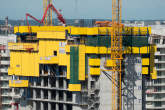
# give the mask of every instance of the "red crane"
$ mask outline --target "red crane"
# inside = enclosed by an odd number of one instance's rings
[[[27,25],[29,26],[28,16],[29,17],[33,19],[41,24],[45,22],[44,21],[45,19],[49,8],[53,8],[52,9],[57,15],[57,17],[64,26],[66,23],[65,19],[63,18],[62,14],[59,13],[57,9],[52,5],[54,4],[49,4],[47,7],[41,20],[38,19],[31,15],[32,14],[26,13],[26,17]],[[30,32],[30,27],[29,30]]]

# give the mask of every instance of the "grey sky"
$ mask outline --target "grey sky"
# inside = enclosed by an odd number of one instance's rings
[[[111,7],[112,8],[111,4],[112,0],[53,0],[54,6],[58,9],[62,9],[62,13],[65,18],[98,18],[111,19],[112,13]],[[158,19],[165,20],[165,0],[123,0],[123,4],[122,13],[123,14],[122,18],[125,19]],[[0,0],[0,19],[4,19],[6,17],[4,16],[9,16],[9,19],[21,19],[25,18],[25,14],[26,12],[30,13],[35,16],[35,17],[40,18],[42,17],[43,9],[43,5],[42,0]]]

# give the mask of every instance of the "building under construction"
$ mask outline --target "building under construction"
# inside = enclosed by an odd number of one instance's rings
[[[17,36],[17,43],[8,43],[8,48],[10,51],[10,66],[8,69],[8,75],[13,78],[9,81],[9,86],[13,89],[12,101],[11,105],[13,110],[17,109],[26,110],[102,110],[106,110],[110,109],[115,110],[146,110],[146,85],[147,81],[157,79],[157,74],[154,61],[154,55],[157,49],[155,45],[149,42],[150,41],[151,29],[150,27],[134,27],[124,26],[121,22],[121,0],[112,0],[112,22],[108,21],[97,21],[95,26],[91,27],[85,27],[67,26],[64,18],[52,4],[50,0],[45,0],[44,7],[44,16],[40,21],[28,13],[26,14],[27,26],[18,26],[14,27],[14,32]],[[53,10],[57,15],[57,17],[62,26],[52,26],[52,14]],[[39,26],[30,26],[28,20],[28,16],[43,25]]]
[[[20,26],[14,28],[14,31],[17,36],[17,43],[9,43],[10,55],[10,66],[7,74],[12,76],[12,80],[9,80],[9,86],[15,89],[15,98],[13,95],[13,110],[18,107],[19,109],[34,110],[98,110],[109,109],[112,105],[112,78],[111,69],[113,65],[117,65],[110,59],[111,51],[111,27],[74,27],[52,26],[31,26],[30,28],[32,33],[29,34],[29,26]],[[145,91],[142,90],[145,88],[145,80],[150,79],[157,79],[157,74],[154,65],[154,53],[156,50],[156,46],[149,44],[149,41],[151,32],[151,28],[147,27],[123,27],[123,50],[122,75],[122,106],[123,110],[137,110],[145,108],[145,104],[141,104],[145,98]]]

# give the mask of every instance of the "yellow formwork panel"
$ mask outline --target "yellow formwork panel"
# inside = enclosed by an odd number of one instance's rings
[[[31,32],[36,33],[40,31],[63,31],[68,30],[68,32],[70,27],[58,26],[30,26],[30,28]],[[15,26],[14,29],[14,33],[19,33],[17,32],[22,33],[28,33],[29,31],[29,27],[27,26]]]
[[[50,56],[54,56],[54,51],[56,51],[58,56],[58,52],[58,51],[60,43],[58,42],[60,41],[48,40],[39,40],[39,56],[41,57]]]
[[[140,47],[132,47],[132,53],[137,54],[139,54],[140,53],[139,48]]]
[[[142,65],[149,65],[149,58],[142,58]]]
[[[8,75],[13,75],[14,71],[13,68],[9,67],[8,70]]]
[[[86,53],[91,54],[98,54],[98,47],[88,46],[86,46]]]
[[[108,48],[104,47],[98,47],[98,54],[105,54],[109,53],[108,50]]]
[[[85,80],[85,45],[79,45],[79,80]]]
[[[157,79],[157,75],[155,74],[151,74],[151,78],[153,79]]]
[[[123,29],[124,33],[128,35],[133,35],[131,34],[136,35],[140,35],[138,34],[143,35],[151,34],[151,27],[124,27]]]
[[[44,39],[64,39],[62,40],[66,39],[66,35],[65,31],[56,31],[50,32],[40,31],[42,32],[37,32],[37,38]]]
[[[99,27],[99,34],[102,35],[111,35],[111,33],[112,27]]]
[[[69,34],[74,35],[86,35],[87,33],[87,28],[85,27],[72,27],[71,29],[71,33]]]
[[[27,80],[9,80],[9,87],[28,87],[29,85],[29,81]]]
[[[68,90],[71,91],[81,91],[81,84],[69,84],[68,86]]]
[[[70,54],[68,54],[67,57],[67,79],[70,79]]]
[[[10,54],[11,58],[10,56],[10,70],[9,75],[27,76],[39,76],[39,69],[38,58],[37,53],[29,52],[31,53],[27,52],[12,52],[11,50]]]
[[[95,58],[91,59],[90,57],[89,62],[89,66],[100,66],[100,59],[99,58]]]
[[[132,54],[130,53],[137,54],[148,54],[149,52],[149,47],[147,46],[143,46],[145,47],[125,47],[124,50],[124,54]]]
[[[140,47],[140,54],[145,54],[149,53],[149,49],[146,45],[145,47]]]
[[[38,51],[38,44],[36,43],[8,43],[8,49],[11,50],[23,50],[27,51],[25,50],[30,51],[28,50],[34,51]]]
[[[124,50],[124,54],[132,54],[130,53],[139,54],[140,52],[140,48],[138,47],[125,47]]]
[[[40,31],[63,31],[68,30],[69,33],[73,35],[98,35],[98,34],[102,35],[106,35],[111,34],[110,31],[113,28],[111,27],[91,27],[93,28],[85,27],[80,27],[66,26],[68,27],[60,26],[30,26],[30,28],[31,32],[36,33]],[[140,34],[142,35],[151,34],[151,27],[124,27],[123,30],[124,34],[131,35],[136,35]],[[29,31],[29,27],[27,26],[15,26],[14,29],[14,33],[28,33]]]
[[[66,42],[65,41],[61,41],[57,40],[58,41],[54,40],[40,40],[39,43],[39,56],[45,57],[46,56],[54,56],[54,52],[57,52],[57,57],[59,54],[59,49],[60,51],[61,52],[65,52],[65,48]]]
[[[132,51],[132,47],[125,47],[124,50],[124,54],[130,54]]]
[[[8,74],[11,75],[19,74],[20,76],[21,72],[21,67],[20,66],[22,65],[19,65],[23,62],[21,61],[22,55],[17,52],[15,52],[11,51],[10,54],[10,68]],[[18,56],[19,56],[19,57],[18,58]]]
[[[110,59],[106,60],[106,66],[109,67],[116,66],[116,64],[115,60],[111,60]]]
[[[87,28],[87,35],[98,35],[99,34],[98,29],[97,27],[92,27],[94,28]]]
[[[70,53],[70,45],[66,45],[65,48],[66,53]]]
[[[64,66],[68,65],[67,64],[67,58],[68,58],[66,54],[59,54],[59,63],[57,64]]]
[[[157,79],[157,72],[154,66],[153,68],[153,72],[151,74],[151,78],[153,79]]]
[[[149,70],[148,72],[148,67],[142,67],[142,74],[148,74]]]
[[[98,67],[90,67],[90,75],[100,75],[100,68]]]
[[[98,28],[96,27],[88,28],[90,27],[71,27],[73,28],[69,28],[71,29],[71,33],[69,34],[74,35],[98,35]]]

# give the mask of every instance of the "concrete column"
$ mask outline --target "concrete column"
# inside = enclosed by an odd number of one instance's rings
[[[49,77],[48,79],[48,87],[52,88],[51,87],[51,81]]]
[[[48,90],[48,99],[51,100],[51,92],[52,91]]]
[[[67,108],[66,104],[63,104],[63,110],[67,110]]]
[[[56,101],[59,101],[59,91],[56,91]]]
[[[72,95],[73,98],[72,99],[73,103],[76,103],[76,94],[75,93],[73,94]]]
[[[48,110],[51,110],[51,103],[48,103]]]
[[[63,93],[64,97],[64,101],[68,100],[67,99],[67,95],[65,90]]]
[[[37,93],[36,95],[36,91],[37,90],[33,89],[33,98],[36,98]]]
[[[56,110],[59,110],[59,104],[56,104]]]
[[[44,75],[44,71],[43,68],[41,74]]]
[[[45,91],[41,90],[41,99],[44,99],[44,92]]]
[[[36,106],[36,102],[34,100],[33,102],[33,110],[37,110]]]
[[[41,104],[41,108],[39,109],[44,110],[44,105],[42,101]]]
[[[12,104],[12,110],[15,110],[15,105]]]
[[[41,87],[44,87],[44,80],[45,79],[41,78]]]
[[[34,86],[38,85],[37,84],[35,80],[34,82]]]
[[[59,81],[60,80],[56,79],[56,88],[59,88]]]
[[[64,78],[63,83],[64,87],[63,85],[64,89],[67,89],[67,82]]]
[[[50,68],[48,68],[48,75],[50,75]]]

